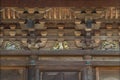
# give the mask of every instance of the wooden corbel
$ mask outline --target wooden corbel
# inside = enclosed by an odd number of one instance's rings
[[[75,26],[76,24],[75,28],[76,30],[80,30],[85,28],[85,24],[81,24],[81,21],[75,21]]]
[[[24,20],[20,20],[22,21],[19,21],[20,27],[23,29],[27,28],[26,27],[25,21]]]
[[[81,35],[81,31],[74,31],[75,36],[78,37]]]
[[[17,29],[16,28],[16,25],[10,25],[10,29],[13,30]]]
[[[13,37],[16,35],[16,31],[15,30],[11,30],[10,32],[9,30],[9,34],[12,38]]]
[[[40,24],[40,29],[46,29],[45,24],[45,22],[39,22]]]
[[[96,29],[98,30],[101,26],[101,21],[96,21],[96,25],[95,23],[93,27],[91,28]]]
[[[98,38],[94,38],[93,43],[91,43],[93,48],[98,48],[100,45],[101,40]]]
[[[45,29],[44,31],[40,31],[40,33],[42,37],[46,37],[47,35],[47,31]]]
[[[35,23],[35,28],[41,30],[42,30],[46,29],[45,24],[45,22],[38,21],[40,22],[36,24]]]
[[[58,34],[59,37],[63,37],[64,35],[64,31],[63,30],[59,30],[58,33]]]

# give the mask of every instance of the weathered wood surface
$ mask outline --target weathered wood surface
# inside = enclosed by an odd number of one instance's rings
[[[69,69],[73,67],[77,69],[84,66],[90,66],[88,65],[93,66],[120,66],[120,62],[118,61],[36,61],[34,65],[37,66],[41,67],[39,68],[50,69],[48,68],[52,69],[65,68],[69,68]],[[18,61],[14,60],[14,61],[9,60],[9,61],[4,60],[0,60],[1,67],[2,66],[30,66],[32,65],[28,62],[30,61]],[[89,62],[89,64],[86,63]]]
[[[103,56],[107,55],[110,56],[108,55],[120,56],[120,51],[116,51],[108,50],[109,51],[101,50],[81,50],[77,49],[75,50],[36,50],[38,51],[34,50],[12,50],[14,51],[10,50],[0,50],[0,55],[44,55],[55,56],[59,55],[58,56],[60,55],[63,56],[61,55],[66,56],[64,55],[68,56],[72,56],[77,55],[75,56],[80,55],[91,55],[102,56],[103,54]]]

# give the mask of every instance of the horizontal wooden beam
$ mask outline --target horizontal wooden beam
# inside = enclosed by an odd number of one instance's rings
[[[28,55],[35,55],[38,56],[36,55],[43,56],[79,56],[84,55],[82,56],[86,55],[90,55],[101,56],[120,56],[120,51],[116,51],[108,50],[104,51],[106,50],[84,50],[76,49],[74,50],[0,50],[0,54],[1,56],[4,55],[4,56],[9,55],[17,55],[15,56],[19,55],[17,56]]]
[[[28,61],[18,61],[14,60],[14,61],[9,60],[11,61],[0,60],[1,67],[2,66],[14,66],[12,67],[19,66],[36,66],[37,68],[44,69],[57,69],[59,67],[60,70],[60,66],[63,70],[65,68],[66,70],[67,67],[77,69],[81,67],[89,66],[93,66],[97,67],[102,66],[120,66],[120,62],[118,61],[37,61],[36,60],[35,65],[30,65]],[[86,63],[89,62],[89,64]]]

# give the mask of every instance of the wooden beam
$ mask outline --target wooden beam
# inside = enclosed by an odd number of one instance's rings
[[[55,69],[55,67],[57,68],[60,67],[58,68],[62,67],[60,68],[66,68],[71,67],[78,68],[84,66],[90,66],[88,65],[93,66],[120,66],[120,62],[118,61],[89,61],[90,64],[87,64],[86,61],[47,61],[43,60],[45,61],[36,61],[36,64],[33,66],[38,66],[45,69],[50,68],[51,69]],[[32,66],[28,64],[30,63],[27,61],[15,61],[17,60],[12,61],[0,60],[1,67],[2,66]]]
[[[107,50],[108,51],[102,50],[84,50],[76,49],[74,50],[0,50],[0,55],[3,56],[10,55],[14,56],[12,55],[20,56],[25,55],[23,56],[27,55],[25,56],[30,55],[35,55],[38,56],[36,55],[45,56],[76,56],[87,55],[102,56],[120,56],[120,51],[115,51],[109,50],[111,51]]]

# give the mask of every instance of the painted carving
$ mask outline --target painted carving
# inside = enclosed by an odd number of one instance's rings
[[[86,47],[84,40],[76,39],[75,42],[75,44],[78,48],[83,49]]]
[[[53,50],[60,50],[69,49],[68,43],[65,41],[61,42],[56,42],[54,46],[53,45]]]
[[[9,45],[4,40],[5,38],[8,42],[12,38],[16,39],[12,41],[13,42],[18,40],[20,41],[17,42],[22,43],[22,48],[31,50],[35,49],[38,50],[45,47],[46,49],[47,38],[49,41],[47,42],[50,42],[51,46],[53,45],[55,46],[51,48],[53,49],[56,50],[60,50],[69,49],[70,46],[74,47],[74,49],[78,49],[76,48],[83,49],[95,49],[110,50],[114,50],[112,49],[118,50],[120,42],[119,41],[120,29],[119,25],[119,21],[118,19],[120,18],[118,14],[120,10],[119,8],[112,7],[108,8],[86,8],[82,9],[81,7],[80,9],[72,8],[59,7],[51,8],[18,8],[6,7],[0,9],[2,16],[1,15],[2,18],[0,26],[0,47],[3,47],[7,49],[15,49],[17,43],[9,43],[14,45],[10,45],[6,47],[2,44]],[[72,45],[69,45],[68,42],[64,41],[65,40],[71,41]],[[108,37],[113,38],[113,40],[112,41],[108,40],[107,41]],[[52,44],[52,41],[56,41],[54,40],[58,40],[55,44]],[[59,40],[61,37],[63,40]],[[35,39],[38,38],[40,39]]]
[[[32,38],[34,39],[29,39],[29,40],[25,38],[22,39],[23,46],[24,48],[32,50],[37,50],[43,47],[45,47],[45,46],[47,42],[47,38],[36,39]]]
[[[102,44],[101,49],[104,50],[119,50],[119,45],[118,41],[116,41],[109,39],[110,40],[106,40],[102,42]]]
[[[9,50],[18,50],[22,49],[21,46],[21,44],[17,41],[5,41],[4,44],[4,49]]]

